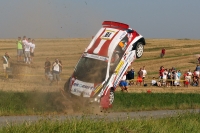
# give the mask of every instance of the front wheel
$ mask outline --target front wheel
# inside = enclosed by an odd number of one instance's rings
[[[138,42],[135,49],[136,51],[136,57],[138,58],[142,57],[144,49],[144,47],[142,43],[140,42]]]

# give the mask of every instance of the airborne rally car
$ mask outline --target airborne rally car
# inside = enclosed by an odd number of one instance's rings
[[[145,42],[145,40],[142,35],[141,35],[134,30],[129,27],[129,25],[123,23],[110,21],[105,21],[102,23],[102,27],[98,32],[93,38],[89,45],[85,50],[78,62],[75,68],[73,73],[70,78],[65,84],[65,91],[77,96],[86,97],[84,98],[89,98],[91,102],[99,102],[102,108],[109,108],[112,104],[114,100],[114,92],[120,81],[123,76],[131,64],[136,58],[140,58],[143,53]]]

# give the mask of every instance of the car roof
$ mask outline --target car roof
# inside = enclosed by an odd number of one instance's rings
[[[86,49],[85,52],[91,54],[95,54],[101,56],[110,57],[112,54],[115,48],[121,40],[127,33],[126,31],[129,27],[129,25],[123,23],[111,21],[105,21],[102,23],[102,27],[94,37],[90,44],[89,45]]]
[[[129,25],[124,23],[112,21],[105,21],[102,23],[103,27],[107,28],[106,27],[119,29],[124,30],[128,29],[129,27]]]

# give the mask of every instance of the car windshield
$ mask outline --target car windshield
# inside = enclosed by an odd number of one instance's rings
[[[107,64],[107,62],[105,61],[95,59],[84,57],[82,57],[79,61],[77,65],[74,73],[74,77],[75,77],[79,80],[86,82],[93,83],[100,83],[104,81],[106,76]]]

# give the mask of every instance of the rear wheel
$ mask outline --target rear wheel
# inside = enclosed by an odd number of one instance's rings
[[[142,57],[144,49],[144,45],[140,42],[138,42],[135,49],[136,51],[136,57],[138,58]]]

